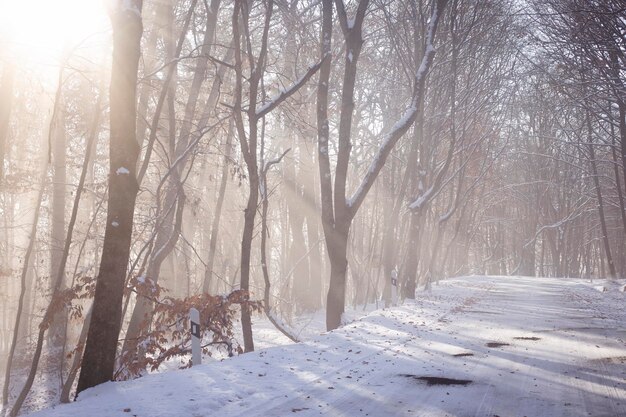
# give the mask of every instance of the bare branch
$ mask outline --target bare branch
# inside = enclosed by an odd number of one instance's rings
[[[269,113],[285,100],[288,98],[301,88],[320,68],[325,59],[329,59],[330,55],[326,55],[320,62],[310,67],[305,74],[288,88],[283,90],[276,96],[256,109],[256,117],[259,118],[263,117]]]

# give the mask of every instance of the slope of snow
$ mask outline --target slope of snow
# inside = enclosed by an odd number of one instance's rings
[[[32,414],[39,417],[74,416],[262,416],[490,416],[626,416],[626,339],[623,284],[577,280],[513,277],[468,277],[443,282],[430,293],[420,294],[417,300],[389,310],[378,310],[336,331],[321,335],[302,343],[268,348],[249,354],[184,370],[150,375],[134,381],[103,384],[82,394],[77,402]],[[467,385],[432,385],[418,377],[439,377],[470,381]]]

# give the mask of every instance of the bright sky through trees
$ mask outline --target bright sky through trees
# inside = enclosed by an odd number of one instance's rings
[[[38,66],[56,64],[65,48],[73,48],[87,40],[102,37],[110,28],[103,0],[31,0],[27,1],[5,0],[0,0],[0,43],[5,51],[9,51],[11,56]]]

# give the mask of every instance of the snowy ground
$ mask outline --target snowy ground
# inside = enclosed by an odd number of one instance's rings
[[[66,416],[148,417],[167,416],[374,416],[474,416],[505,417],[574,416],[613,417],[626,416],[626,327],[625,294],[617,284],[590,283],[580,280],[565,280],[511,277],[469,277],[445,281],[416,301],[393,309],[376,311],[334,332],[316,336],[304,343],[264,348],[256,352],[186,370],[154,374],[134,381],[105,384],[85,392],[77,402],[32,414],[41,417]],[[451,378],[467,385],[434,385],[421,377]]]

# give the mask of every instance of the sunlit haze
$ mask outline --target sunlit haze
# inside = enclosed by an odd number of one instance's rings
[[[91,39],[108,30],[110,26],[103,1],[99,0],[38,0],[24,1],[2,0],[0,4],[0,39],[3,55],[7,58],[17,59],[23,63],[48,65],[58,60],[64,50],[74,48],[87,40]]]
[[[0,0],[0,417],[135,416],[305,417],[622,416],[626,413],[626,0]]]

